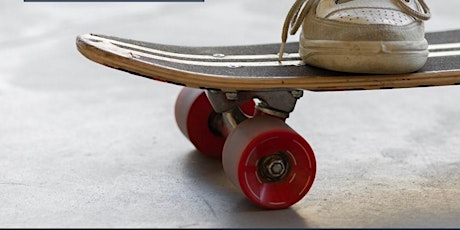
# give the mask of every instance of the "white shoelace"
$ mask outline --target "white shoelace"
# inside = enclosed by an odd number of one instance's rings
[[[281,62],[283,58],[286,42],[288,37],[288,33],[291,35],[295,35],[302,24],[303,20],[311,9],[314,2],[320,0],[296,0],[291,8],[288,13],[285,20],[282,31],[282,41],[279,52],[279,56],[278,61]],[[394,0],[403,11],[404,12],[420,20],[428,20],[431,16],[430,10],[427,4],[422,0],[418,0],[422,8],[423,12],[416,11],[409,6],[408,3],[414,0]]]

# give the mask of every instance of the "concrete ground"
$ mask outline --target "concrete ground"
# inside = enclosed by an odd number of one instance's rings
[[[460,90],[460,86],[376,91],[319,93],[307,92],[288,121],[314,147],[318,165],[317,178],[309,194],[290,209],[278,211],[265,211],[254,207],[227,179],[219,162],[199,155],[176,126],[172,111],[180,87],[153,81],[110,69],[85,59],[75,48],[75,36],[91,32],[169,44],[194,45],[230,45],[279,42],[281,24],[293,1],[265,0],[208,0],[204,3],[29,3],[9,0],[0,2],[0,227],[240,227],[460,227]],[[433,17],[426,25],[428,31],[460,29],[458,12],[460,0],[426,0],[432,9]]]

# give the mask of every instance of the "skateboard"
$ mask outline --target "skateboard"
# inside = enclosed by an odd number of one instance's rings
[[[429,43],[429,57],[425,66],[419,71],[407,74],[385,75],[353,74],[330,71],[309,66],[302,63],[298,53],[298,43],[293,42],[286,45],[283,62],[278,61],[279,44],[265,44],[238,46],[194,47],[165,45],[95,34],[86,34],[78,36],[76,40],[77,49],[87,58],[100,64],[136,75],[167,83],[184,86],[175,103],[175,119],[180,130],[201,153],[221,159],[225,173],[231,182],[254,204],[264,209],[279,209],[288,208],[302,199],[312,187],[316,172],[316,162],[313,150],[306,140],[285,123],[296,103],[303,95],[304,90],[320,91],[370,90],[455,85],[460,84],[460,30],[427,33],[426,37]]]

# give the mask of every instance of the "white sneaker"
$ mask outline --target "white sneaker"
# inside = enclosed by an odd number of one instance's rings
[[[428,57],[428,44],[425,38],[424,21],[430,19],[430,11],[424,0],[297,0],[288,14],[283,30],[283,44],[280,50],[280,61],[281,59],[289,28],[291,23],[291,34],[295,34],[302,25],[299,52],[302,59],[306,64],[331,70],[358,73],[371,73],[388,74],[413,72],[423,67]]]

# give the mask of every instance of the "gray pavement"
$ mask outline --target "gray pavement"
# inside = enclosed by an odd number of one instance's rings
[[[173,106],[180,87],[147,80],[101,66],[87,60],[75,49],[75,36],[91,32],[169,44],[194,45],[230,45],[279,42],[281,24],[292,1],[266,0],[208,0],[204,3],[24,3],[18,0],[8,0],[0,2],[0,227],[343,227],[460,227],[460,90],[459,86],[378,91],[319,93],[307,92],[287,122],[310,142],[316,153],[318,167],[317,178],[309,194],[290,209],[278,211],[263,211],[252,206],[226,178],[219,162],[200,155],[179,131],[173,118]],[[459,18],[460,0],[426,0],[433,10],[433,19],[427,23],[427,31],[460,29]]]

